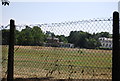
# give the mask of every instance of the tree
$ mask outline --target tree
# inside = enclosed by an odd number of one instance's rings
[[[31,32],[34,39],[34,45],[42,45],[45,40],[45,36],[40,27],[36,26],[34,26]]]
[[[18,42],[17,43],[21,45],[32,45],[34,40],[34,39],[31,32],[32,32],[32,28],[31,28],[27,26],[26,25],[26,29],[23,29],[20,33],[18,37]]]
[[[110,32],[102,32],[94,34],[95,38],[104,37],[108,38],[112,36],[108,33]]]
[[[68,42],[71,43],[75,44],[75,47],[86,48],[95,48],[100,46],[100,43],[97,38],[94,38],[94,33],[93,35],[87,32],[79,31],[71,31],[69,36],[68,37]]]
[[[7,4],[9,6],[10,1],[6,0],[1,0],[2,4],[2,5],[6,6]]]
[[[71,31],[69,36],[68,37],[68,42],[71,43],[75,44],[75,47],[79,46],[78,45],[79,35],[78,31]]]
[[[55,37],[59,38],[60,43],[61,42],[68,43],[67,37],[66,37],[63,35],[58,35]]]
[[[19,34],[16,36],[17,44],[22,45],[42,45],[44,43],[45,39],[45,35],[42,31],[40,27],[36,26],[35,26],[32,28],[29,27],[29,26],[25,26],[27,27],[20,32],[17,31],[16,34]]]
[[[20,36],[20,31],[16,30],[15,31],[15,44],[18,44],[19,34]]]
[[[68,42],[75,44],[75,47],[85,48],[86,46],[85,47],[86,43],[85,45],[86,41],[86,38],[89,38],[91,35],[89,33],[81,31],[72,31],[71,30],[70,35],[68,38]]]
[[[9,43],[9,38],[10,30],[8,29],[4,29],[0,31],[2,31],[2,44],[4,45],[8,45]]]
[[[93,38],[88,38],[90,39],[86,38],[86,43],[85,47],[88,48],[93,49],[100,46],[100,42],[97,40]]]

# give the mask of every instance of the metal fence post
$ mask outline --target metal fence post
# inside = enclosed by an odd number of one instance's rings
[[[112,62],[113,60],[112,65],[112,81],[120,81],[120,59],[119,46],[119,13],[118,12],[114,12],[113,15],[113,51],[112,55],[113,53]]]
[[[15,31],[15,27],[14,20],[10,20],[10,35],[9,44],[8,57],[8,71],[7,69],[8,72],[7,77],[7,81],[13,81],[14,76],[13,78],[14,72],[14,43]]]

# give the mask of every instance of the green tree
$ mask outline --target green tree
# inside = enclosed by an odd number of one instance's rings
[[[61,42],[68,43],[67,37],[66,37],[63,35],[58,35],[55,37],[59,38],[60,43]]]
[[[69,43],[73,43],[75,46],[76,48],[78,46],[79,38],[79,32],[77,31],[71,31],[69,36],[68,37],[68,41]]]
[[[18,42],[17,40],[18,44],[23,45],[32,45],[34,41],[34,39],[32,35],[32,28],[31,28],[27,26],[26,25],[26,29],[23,29],[20,33],[18,37]]]
[[[85,45],[86,41],[86,38],[89,38],[91,35],[89,33],[81,31],[72,31],[71,30],[70,35],[68,38],[68,42],[75,44],[75,47],[85,48],[86,46],[85,47],[86,43]]]
[[[87,32],[79,31],[71,31],[70,34],[70,36],[68,36],[68,42],[71,43],[75,44],[75,47],[86,48],[95,48],[99,46],[100,44],[97,38],[96,40],[93,35]]]
[[[34,26],[31,33],[32,33],[32,35],[34,39],[34,45],[42,45],[45,40],[45,36],[40,27],[36,26]]]
[[[4,29],[0,31],[2,31],[2,44],[4,45],[8,45],[9,44],[9,40],[10,30],[8,29]]]
[[[79,31],[79,39],[78,44],[80,48],[86,48],[86,46],[87,40],[85,39],[89,39],[91,36],[91,34],[87,33],[88,32]]]
[[[88,48],[93,49],[100,46],[100,42],[97,40],[93,38],[86,38],[86,42],[85,47]]]
[[[104,37],[108,38],[112,36],[108,33],[110,32],[102,32],[94,34],[95,38]]]
[[[6,6],[7,4],[9,6],[10,1],[6,0],[1,0],[2,4],[2,5]]]
[[[18,39],[20,32],[21,31],[15,30],[15,44],[18,44],[18,41],[19,37]]]

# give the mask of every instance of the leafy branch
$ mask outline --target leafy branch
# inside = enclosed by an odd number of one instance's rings
[[[10,1],[6,0],[1,0],[2,4],[2,5],[6,6],[7,4],[9,6]]]

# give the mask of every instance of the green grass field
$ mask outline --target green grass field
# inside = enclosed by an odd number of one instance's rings
[[[50,47],[32,46],[15,46],[14,65],[15,69],[14,73],[15,73],[14,77],[20,77],[24,78],[29,77],[53,77],[56,79],[64,79],[68,78],[81,79],[111,79],[112,77],[111,72],[112,74],[112,51],[110,50],[103,50],[87,49],[69,48],[64,48]],[[7,58],[7,52],[8,48],[5,46],[4,45],[2,49],[3,59],[8,59]],[[8,61],[6,60],[6,62],[3,62],[3,66],[5,66],[7,62]]]

